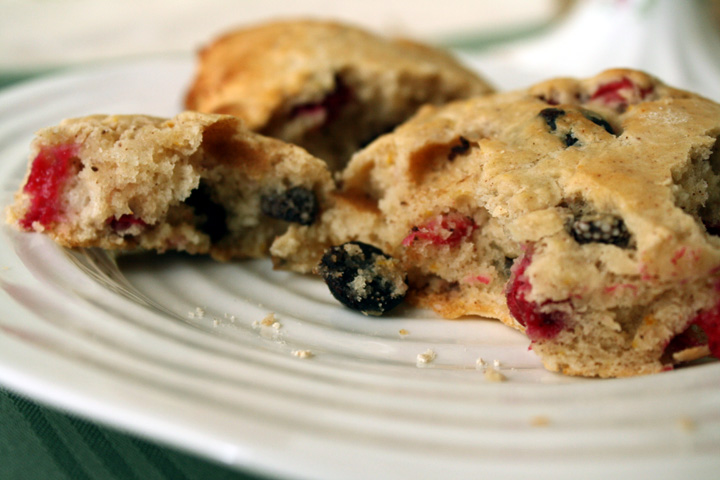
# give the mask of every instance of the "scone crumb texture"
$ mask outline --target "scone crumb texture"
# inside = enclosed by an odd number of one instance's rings
[[[484,373],[484,377],[487,381],[496,382],[502,382],[507,380],[507,377],[499,371],[492,367],[488,367]]]
[[[303,349],[299,349],[301,350],[294,350],[290,353],[294,356],[301,359],[309,359],[315,356],[314,355],[310,350]]]
[[[436,353],[433,349],[428,349],[423,353],[418,354],[416,362],[418,366],[424,365],[428,364],[432,362],[436,359]]]
[[[550,419],[546,416],[542,415],[538,415],[533,417],[532,417],[530,421],[531,426],[536,427],[544,427],[549,425],[550,423]]]

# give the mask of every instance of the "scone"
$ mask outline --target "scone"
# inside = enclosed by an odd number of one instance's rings
[[[265,256],[272,240],[292,223],[311,225],[325,207],[324,200],[335,186],[325,163],[298,147],[251,132],[236,117],[188,112],[171,119],[142,116],[92,116],[68,120],[39,132],[32,144],[29,169],[24,182],[7,212],[7,221],[21,230],[43,232],[64,246],[128,250],[143,249],[161,251],[172,250],[209,254],[218,259]]]
[[[267,23],[227,33],[204,48],[200,53],[196,76],[186,96],[186,108],[203,112],[231,114],[242,118],[252,130],[302,146],[314,155],[326,160],[333,170],[340,170],[353,153],[376,137],[390,130],[413,114],[424,103],[436,104],[491,92],[489,85],[475,73],[463,66],[449,54],[429,46],[405,40],[390,40],[352,26],[324,21],[301,20]]]
[[[408,275],[410,300],[447,318],[475,315],[496,318],[528,334],[533,348],[548,369],[574,375],[610,377],[655,373],[709,354],[720,358],[720,173],[720,105],[705,98],[669,87],[643,72],[617,69],[584,80],[556,79],[523,90],[457,102],[442,108],[428,107],[393,133],[380,138],[352,159],[343,175],[343,186],[317,225],[293,227],[271,247],[278,266],[301,271],[312,270],[326,247],[353,240],[374,245],[400,262]]]

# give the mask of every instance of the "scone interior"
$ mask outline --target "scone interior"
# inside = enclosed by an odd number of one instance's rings
[[[96,247],[125,250],[146,249],[162,252],[172,250],[209,254],[218,259],[265,256],[272,240],[293,222],[310,224],[324,207],[325,199],[334,186],[326,165],[300,148],[250,132],[234,116],[184,113],[170,120],[140,115],[110,116],[99,115],[68,120],[39,132],[32,144],[28,171],[24,182],[7,212],[7,221],[21,230],[43,232],[66,247]]]
[[[492,90],[488,83],[448,54],[432,47],[409,41],[388,39],[349,25],[323,21],[302,20],[272,22],[234,31],[222,36],[203,49],[199,57],[198,71],[186,97],[186,108],[203,112],[232,114],[241,117],[251,129],[301,146],[328,162],[332,170],[341,170],[355,151],[408,118],[424,103],[439,104],[452,100],[487,93]]]
[[[524,332],[547,368],[573,375],[612,377],[654,373],[709,354],[720,357],[720,214],[720,105],[696,95],[668,87],[656,79],[639,71],[611,70],[585,80],[557,79],[524,90],[457,102],[444,107],[428,107],[390,135],[382,137],[354,157],[343,175],[343,185],[318,225],[292,228],[271,247],[278,266],[310,272],[322,249],[354,239],[374,245],[401,262],[408,274],[410,300],[451,319],[474,315],[496,318]]]

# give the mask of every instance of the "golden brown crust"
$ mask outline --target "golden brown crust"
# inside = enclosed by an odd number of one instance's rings
[[[449,100],[491,92],[491,87],[476,74],[463,66],[448,53],[411,41],[386,39],[353,26],[326,21],[300,20],[269,23],[229,32],[200,51],[196,77],[186,96],[186,108],[203,112],[231,114],[242,118],[251,129],[301,145],[334,165],[337,155],[343,156],[341,163],[362,143],[396,125],[409,116],[423,103],[443,103]],[[333,120],[358,130],[358,138],[349,136],[350,128],[341,132],[311,119],[304,123],[295,118],[296,108],[320,103],[339,89],[343,89],[346,105],[340,119]],[[333,145],[333,137],[344,136],[340,145]],[[324,136],[317,132],[320,127],[333,131]]]

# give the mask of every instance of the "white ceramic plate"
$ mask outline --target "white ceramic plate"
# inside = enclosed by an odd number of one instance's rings
[[[524,336],[490,320],[444,321],[426,312],[402,308],[385,318],[369,318],[339,307],[319,280],[272,271],[267,261],[220,263],[180,255],[124,257],[116,261],[99,251],[63,251],[42,235],[18,233],[3,227],[0,233],[0,382],[36,399],[239,468],[287,478],[327,479],[520,478],[550,479],[665,478],[716,478],[720,462],[720,363],[712,361],[655,376],[605,381],[567,378],[544,371]],[[23,176],[31,133],[65,117],[99,113],[145,113],[169,116],[179,111],[181,95],[191,77],[192,61],[188,58],[157,58],[113,64],[57,75],[6,91],[0,98],[0,173],[3,206],[9,203]],[[479,357],[491,364],[497,360],[506,382],[489,382],[476,364]],[[434,362],[418,365],[416,357],[431,348],[437,355]],[[279,327],[257,325],[272,311]],[[295,352],[312,351],[312,358],[299,358]]]

